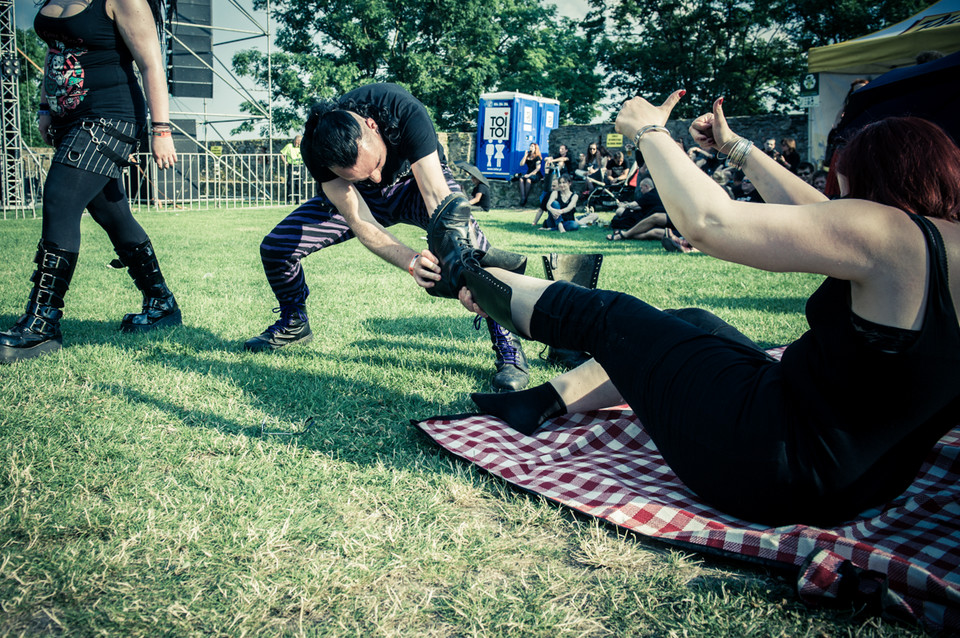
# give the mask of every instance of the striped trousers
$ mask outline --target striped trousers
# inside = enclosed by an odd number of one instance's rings
[[[323,194],[305,202],[286,217],[265,236],[260,246],[261,261],[268,281],[280,305],[303,304],[309,293],[301,264],[302,259],[317,251],[350,240],[354,235],[343,217]],[[410,224],[426,230],[432,211],[427,211],[415,179],[411,176],[382,189],[361,188],[360,192],[376,221],[385,227],[400,223]],[[490,246],[473,219],[472,222],[482,251]],[[444,175],[452,192],[461,192],[460,188],[444,166]]]

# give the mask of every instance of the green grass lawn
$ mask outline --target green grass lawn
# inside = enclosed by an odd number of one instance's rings
[[[249,210],[141,213],[138,217],[153,239],[163,270],[183,309],[183,327],[146,335],[122,335],[116,330],[123,313],[139,310],[140,297],[126,273],[106,267],[114,255],[104,232],[88,217],[83,222],[83,248],[63,319],[64,349],[55,355],[0,369],[0,635],[154,636],[220,635],[429,636],[904,636],[918,632],[855,616],[853,610],[809,610],[795,598],[789,578],[675,550],[656,542],[623,534],[512,488],[441,452],[409,420],[470,411],[469,392],[487,388],[494,361],[487,335],[456,302],[428,297],[405,272],[387,266],[354,241],[305,259],[314,342],[270,354],[244,354],[241,343],[274,321],[272,295],[261,270],[258,248],[261,237],[288,211],[280,209]],[[539,255],[549,252],[603,252],[600,286],[626,290],[660,307],[704,306],[766,346],[788,342],[804,331],[803,304],[818,278],[757,272],[699,255],[668,254],[652,242],[607,242],[599,227],[568,234],[537,232],[527,212],[484,213],[480,221],[494,244],[530,255],[529,273],[542,276]],[[0,221],[0,330],[13,324],[25,304],[41,220]],[[558,372],[537,360],[538,344],[526,343],[533,384]],[[424,246],[420,229],[400,225],[392,230],[410,246]],[[311,417],[312,426],[302,437],[271,433],[300,431]]]

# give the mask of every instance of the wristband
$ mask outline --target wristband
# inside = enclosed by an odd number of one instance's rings
[[[156,131],[156,130],[151,132],[152,137],[172,137],[172,131],[168,130],[162,130]]]
[[[50,106],[49,103],[44,102],[40,102],[38,108],[41,110],[49,110]]]
[[[410,275],[415,277],[414,272],[414,267],[418,259],[420,258],[421,254],[416,254],[411,260],[408,266],[408,271]]]
[[[153,127],[151,128],[163,127],[170,128],[172,123],[168,122],[152,122],[151,126]]]
[[[49,116],[51,115],[51,111],[46,109],[42,109],[38,110],[37,115],[38,117],[45,116]]]
[[[666,127],[658,125],[646,125],[637,131],[633,141],[635,146],[639,146],[639,142],[642,137],[647,133],[652,131],[656,131],[663,132],[667,134],[672,137],[669,130]]]

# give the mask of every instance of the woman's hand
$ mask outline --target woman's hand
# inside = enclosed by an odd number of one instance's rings
[[[662,105],[655,106],[642,98],[636,97],[626,101],[623,105],[617,117],[615,124],[615,130],[632,141],[638,131],[645,126],[652,125],[665,125],[673,109],[686,92],[685,90],[679,90],[669,95]]]
[[[712,148],[722,153],[729,152],[739,136],[734,133],[730,128],[723,113],[722,106],[723,98],[721,97],[714,102],[712,113],[701,115],[691,124],[689,131],[694,141],[703,149]]]
[[[151,135],[152,143],[152,155],[159,169],[171,168],[177,162],[177,158],[172,136],[155,136]]]
[[[432,288],[441,278],[439,260],[429,250],[424,249],[418,258],[413,261],[411,272],[417,284],[424,288]]]
[[[489,316],[474,302],[471,292],[465,287],[459,289],[458,298],[462,305],[469,311],[477,314],[485,318]]]
[[[40,115],[38,118],[38,129],[42,139],[48,144],[52,144],[52,140],[50,136],[50,127],[52,123],[52,117],[49,115]]]

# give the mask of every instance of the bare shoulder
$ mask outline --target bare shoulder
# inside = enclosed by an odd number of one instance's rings
[[[146,0],[105,0],[105,10],[109,18],[115,20],[147,16],[152,20],[152,13]]]

